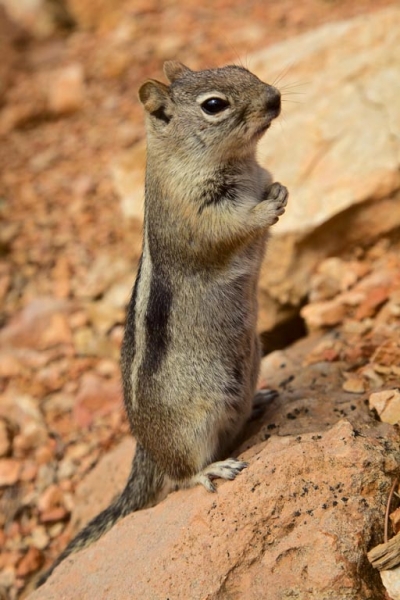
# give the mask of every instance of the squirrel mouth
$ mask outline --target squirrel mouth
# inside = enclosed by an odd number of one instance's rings
[[[256,131],[255,135],[257,138],[262,136],[270,127],[272,123],[272,121],[278,117],[281,111],[281,105],[280,94],[277,94],[273,102],[267,105],[267,109],[263,115],[266,120]]]
[[[270,127],[271,125],[271,121],[268,121],[268,122],[264,124],[255,131],[254,137],[258,138],[262,136]]]

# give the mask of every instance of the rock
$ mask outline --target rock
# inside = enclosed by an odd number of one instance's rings
[[[89,373],[83,377],[80,389],[77,395],[75,404],[73,410],[73,417],[80,426],[86,426],[90,425],[96,416],[107,414],[113,410],[118,409],[122,409],[122,393],[120,381],[107,380],[96,375]]]
[[[25,425],[20,433],[14,437],[13,444],[13,448],[16,455],[19,456],[23,455],[33,450],[43,444],[48,438],[48,434],[42,422],[36,422],[32,420]]]
[[[123,0],[67,0],[67,4],[70,12],[79,27],[84,29],[103,28],[110,29],[118,23],[122,10]]]
[[[58,466],[57,477],[59,482],[60,480],[71,478],[74,473],[76,470],[76,468],[73,460],[67,458],[62,460],[61,460]]]
[[[367,380],[368,380],[369,384],[372,389],[377,389],[382,388],[384,382],[383,378],[379,376],[376,372],[371,366],[367,365],[368,366],[364,367],[360,370],[360,374]]]
[[[356,283],[359,278],[365,275],[368,271],[368,267],[366,263],[354,261],[345,261],[337,257],[330,257],[322,262],[318,267],[315,274],[311,280],[311,289],[309,298],[311,303],[331,299],[339,293],[349,289]]]
[[[115,449],[104,456],[94,468],[82,481],[77,488],[75,498],[75,507],[71,516],[70,530],[75,533],[90,520],[109,505],[116,494],[122,492],[127,480],[129,474],[135,447],[135,443],[131,437],[126,437]]]
[[[0,66],[0,105],[3,104],[5,94],[13,82],[16,70],[15,68],[18,63],[18,52],[15,46],[17,41],[21,42],[23,37],[22,31],[10,18],[5,6],[0,5],[0,50],[2,58]],[[4,272],[0,266],[0,300],[2,296],[2,279]],[[2,236],[0,233],[0,248],[2,244]],[[3,221],[2,225],[7,229],[7,224]],[[6,262],[1,265],[5,266]]]
[[[12,447],[16,457],[20,457],[37,448],[47,440],[47,429],[40,411],[35,400],[29,396],[19,393],[16,389],[9,388],[2,396],[0,404],[0,417],[9,423],[10,429],[15,433],[12,442]]]
[[[49,75],[48,88],[48,106],[50,111],[57,115],[61,115],[77,111],[83,107],[85,99],[85,95],[84,74],[82,65],[76,63],[64,67]]]
[[[12,531],[14,523],[8,530],[9,533],[6,545],[9,547],[3,551],[0,556],[0,568],[9,567],[15,567],[21,558],[21,551],[17,548],[20,544],[20,535],[17,539],[16,543],[13,543],[12,537],[16,533]]]
[[[24,461],[20,477],[21,482],[28,482],[33,480],[36,478],[38,471],[38,466],[35,462],[25,460],[27,461]]]
[[[115,331],[119,332],[115,326],[111,332],[106,335],[96,335],[92,328],[84,327],[75,331],[73,337],[76,354],[80,356],[92,356],[108,358],[112,358],[118,362],[120,355],[120,335],[115,340]]]
[[[365,385],[364,381],[360,378],[354,377],[350,377],[344,382],[343,386],[343,390],[349,393],[357,394],[361,394],[365,392]]]
[[[10,486],[15,484],[19,480],[19,476],[21,471],[21,462],[17,460],[9,458],[0,458],[0,487],[5,486]]]
[[[35,546],[31,546],[28,551],[18,564],[16,573],[18,577],[23,577],[38,570],[43,563],[43,555],[41,551]]]
[[[355,314],[355,318],[358,320],[373,316],[376,312],[379,306],[386,302],[389,295],[389,291],[387,287],[381,288],[376,288],[371,291],[366,298],[364,302],[362,302]]]
[[[56,3],[45,2],[47,0],[19,0],[16,2],[13,0],[1,0],[4,6],[11,19],[25,30],[33,34],[39,38],[45,38],[51,36],[56,31],[58,24],[58,12],[51,7],[57,7]]]
[[[304,361],[304,365],[306,366],[314,364],[321,362],[334,362],[340,360],[340,356],[343,350],[343,345],[341,341],[333,339],[329,337],[325,338],[325,336],[321,341],[314,346],[309,354],[305,357]]]
[[[386,339],[377,349],[372,358],[372,361],[375,369],[385,367],[390,367],[396,375],[400,374],[399,368],[400,364],[400,341],[391,339]]]
[[[397,191],[400,186],[400,139],[392,134],[400,120],[400,55],[397,50],[400,44],[400,9],[395,6],[345,22],[332,23],[249,56],[250,67],[263,81],[272,81],[285,72],[285,79],[278,85],[282,88],[284,120],[282,126],[274,125],[260,143],[259,153],[262,164],[270,168],[275,178],[288,186],[290,197],[286,213],[274,227],[261,277],[260,306],[260,330],[269,329],[288,314],[288,305],[296,307],[309,291],[311,275],[322,258],[338,254],[350,244],[366,244],[400,225],[400,198]],[[290,99],[290,84],[300,81],[298,89],[304,94],[305,102],[286,104],[285,99]]]
[[[124,313],[129,302],[132,292],[135,275],[134,270],[123,279],[113,284],[108,291],[104,294],[104,300],[106,304],[116,311],[116,309],[123,309]],[[115,322],[120,322],[119,319],[115,319]]]
[[[35,390],[37,396],[44,396],[51,392],[59,391],[63,386],[65,382],[65,363],[53,362],[53,363],[43,368],[38,374],[36,381],[37,386]]]
[[[97,298],[105,294],[115,283],[120,281],[132,273],[132,267],[127,259],[120,257],[116,257],[104,252],[97,255],[85,279],[82,283],[82,287],[80,290],[80,296],[84,298],[91,299]]]
[[[373,325],[372,320],[368,319],[361,321],[363,322],[356,321],[352,319],[347,319],[343,324],[343,330],[347,333],[352,334],[356,334],[360,335],[365,333],[371,329]]]
[[[142,222],[144,213],[144,189],[146,154],[146,147],[145,142],[140,142],[131,149],[126,151],[117,158],[112,166],[112,173],[115,190],[120,199],[122,213],[127,218],[135,218]]]
[[[23,370],[20,360],[16,357],[14,353],[9,350],[5,349],[0,351],[0,378],[11,378],[20,375]]]
[[[50,148],[40,153],[36,154],[30,159],[29,166],[31,170],[35,172],[39,172],[43,171],[47,169],[56,162],[59,157],[59,153],[58,149],[54,148]]]
[[[62,491],[56,484],[52,484],[42,493],[37,502],[37,506],[40,512],[44,512],[54,508],[57,508],[64,505],[64,496]]]
[[[74,444],[69,446],[66,452],[66,458],[78,462],[84,457],[88,455],[91,449],[89,444],[83,442],[83,443]]]
[[[394,389],[392,390],[388,390],[372,393],[369,398],[369,405],[371,409],[375,409],[383,422],[393,424],[400,423],[400,389]]]
[[[35,453],[35,459],[38,465],[45,465],[54,459],[53,451],[51,447],[48,446],[50,445],[44,445],[40,447],[39,447]]]
[[[64,344],[69,345],[72,341],[71,333],[66,313],[68,309],[67,305],[64,301],[56,300],[47,297],[34,299],[2,329],[0,331],[0,347],[26,348],[30,348],[34,350],[46,350],[58,345]]]
[[[53,483],[55,479],[55,466],[51,461],[46,464],[41,464],[38,470],[38,475],[36,479],[35,486],[37,493],[43,491]]]
[[[5,420],[0,419],[0,457],[6,456],[9,452],[11,448],[11,444],[10,433]]]
[[[49,542],[49,537],[44,526],[38,524],[33,530],[31,534],[28,538],[28,543],[34,547],[40,550],[44,550],[48,546]]]
[[[57,522],[59,523],[50,524],[48,525],[47,530],[51,539],[55,538],[59,536],[63,530],[65,526],[65,524],[61,522]]]
[[[113,40],[111,41],[107,40],[107,42],[98,48],[97,54],[94,66],[94,71],[97,77],[104,79],[117,79],[122,77],[132,63],[132,48],[130,44],[119,43]]]
[[[119,377],[119,369],[117,364],[113,361],[109,359],[104,358],[104,359],[99,360],[96,366],[96,370],[99,375],[103,377]]]
[[[6,566],[5,568],[0,571],[0,592],[3,586],[7,588],[8,588],[12,586],[14,584],[15,578],[15,570],[13,566]],[[4,597],[7,598],[7,596]]]
[[[385,260],[380,259],[372,263],[368,261],[358,262],[332,258],[325,261],[312,281],[312,287],[310,296],[317,299],[304,306],[300,312],[310,330],[330,327],[343,323],[348,333],[361,333],[372,327],[376,330],[385,326],[390,328],[399,326],[397,311],[392,309],[396,306],[397,294],[400,288],[400,263],[398,253],[388,249]],[[388,373],[400,360],[400,345],[386,334],[386,339],[380,343],[372,359],[376,372]],[[318,300],[318,298],[328,298],[324,300]],[[376,323],[372,321],[376,315]]]
[[[357,435],[348,420],[343,420],[324,433],[281,437],[275,436],[246,453],[251,464],[234,482],[218,482],[218,494],[210,495],[199,487],[173,494],[156,507],[127,517],[95,544],[61,564],[43,588],[32,595],[32,600],[46,600],[52,598],[100,597],[105,588],[108,599],[131,598],[218,598],[275,599],[295,594],[300,599],[321,599],[328,589],[331,597],[343,600],[372,597],[376,600],[384,600],[384,591],[378,577],[365,560],[365,554],[376,527],[382,525],[390,478],[388,470],[397,468],[395,460],[387,462],[388,454],[384,444],[389,444],[398,459],[398,437],[383,424],[374,428],[361,428],[362,436]],[[329,463],[329,476],[321,478],[321,469]],[[368,464],[368,469],[359,470],[361,464]],[[302,576],[293,578],[294,571]]]
[[[124,323],[125,317],[125,310],[116,308],[104,301],[99,301],[97,302],[92,302],[87,305],[87,312],[89,319],[97,333],[103,336],[109,332],[116,323]]]
[[[393,569],[380,571],[380,576],[389,596],[390,600],[400,600],[400,566]]]
[[[11,275],[9,266],[5,263],[0,263],[0,301],[4,301],[3,300],[6,296],[6,295],[9,290],[11,282]],[[7,239],[2,239],[4,235],[0,235],[0,247],[7,244]],[[0,89],[1,92],[1,86]]]
[[[42,512],[40,515],[40,521],[43,523],[51,523],[63,520],[68,516],[69,512],[64,506],[59,506]]]
[[[75,330],[73,334],[73,339],[74,347],[75,351],[78,356],[89,356],[94,355],[94,356],[98,353],[96,340],[93,332],[90,327],[82,327]]]
[[[301,310],[301,315],[305,320],[308,326],[311,330],[326,327],[334,326],[342,322],[346,313],[345,307],[336,297],[335,299],[323,302],[317,302],[304,306]]]
[[[389,516],[390,516],[391,523],[394,534],[395,534],[399,533],[400,529],[400,508],[397,508],[396,510],[392,512]]]

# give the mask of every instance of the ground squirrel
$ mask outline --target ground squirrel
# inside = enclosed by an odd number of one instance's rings
[[[258,165],[255,155],[257,143],[281,110],[280,91],[260,80],[243,67],[233,66],[195,72],[179,62],[169,61],[163,67],[170,86],[154,80],[145,81],[138,92],[146,113],[147,137],[147,157],[143,251],[129,307],[121,357],[124,403],[137,447],[128,481],[122,494],[76,536],[40,581],[44,582],[55,566],[71,553],[86,547],[110,529],[116,521],[132,512],[155,504],[165,489],[169,490],[201,484],[209,491],[215,491],[214,478],[234,479],[247,464],[235,458],[227,458],[251,413],[260,363],[260,352],[256,329],[257,308],[256,289],[268,231],[285,209],[288,191],[280,183],[273,183],[270,174]]]

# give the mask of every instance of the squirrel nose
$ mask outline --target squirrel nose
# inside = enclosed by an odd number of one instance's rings
[[[272,112],[274,114],[274,118],[280,114],[281,106],[281,96],[280,91],[270,85],[267,94],[267,98],[266,107],[268,112]]]

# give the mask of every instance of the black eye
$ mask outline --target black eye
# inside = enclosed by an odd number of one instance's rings
[[[215,115],[223,111],[230,106],[227,100],[217,97],[213,97],[208,99],[201,103],[201,107],[203,111],[207,114],[211,115]]]

